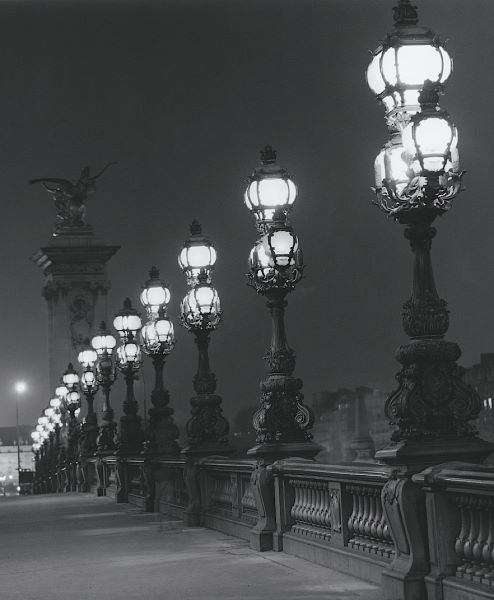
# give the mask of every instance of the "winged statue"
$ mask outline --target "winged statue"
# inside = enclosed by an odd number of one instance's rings
[[[84,167],[81,172],[80,177],[76,180],[69,180],[60,178],[46,177],[32,179],[28,182],[31,184],[41,183],[52,197],[57,211],[57,221],[58,226],[72,227],[78,227],[86,225],[85,220],[85,214],[86,210],[85,205],[87,199],[95,193],[96,189],[95,181],[112,165],[117,164],[116,162],[109,162],[101,171],[95,175],[91,176],[89,167]]]

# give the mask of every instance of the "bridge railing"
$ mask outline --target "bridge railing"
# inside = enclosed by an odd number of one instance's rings
[[[427,514],[428,543],[431,568],[425,579],[429,597],[435,598],[439,587],[444,598],[459,598],[476,599],[494,597],[494,468],[487,466],[475,465],[467,463],[447,463],[426,470],[414,476],[413,480],[424,488]]]
[[[330,465],[295,459],[275,462],[272,467],[275,481],[276,530],[274,534],[274,548],[380,583],[382,570],[393,558],[394,546],[384,513],[381,498],[382,489],[390,475],[389,468],[374,464]]]

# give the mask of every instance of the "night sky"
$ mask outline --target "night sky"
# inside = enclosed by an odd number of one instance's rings
[[[373,160],[388,136],[381,109],[364,82],[369,53],[392,27],[392,0],[172,0],[0,2],[0,151],[2,274],[0,305],[2,331],[0,425],[15,424],[13,382],[22,377],[31,387],[21,407],[21,422],[33,423],[53,393],[48,389],[47,308],[41,295],[42,273],[28,258],[49,240],[56,214],[50,198],[40,186],[28,186],[28,179],[43,176],[76,178],[85,164],[95,172],[109,161],[119,161],[98,182],[97,194],[87,204],[87,220],[105,241],[123,246],[110,263],[109,315],[113,315],[128,294],[135,304],[150,267],[156,263],[171,290],[170,316],[176,324],[178,343],[165,368],[166,382],[180,422],[188,412],[197,357],[193,337],[178,325],[178,307],[186,288],[176,257],[193,218],[199,219],[219,250],[214,282],[223,303],[224,320],[212,337],[211,362],[227,416],[232,418],[239,407],[258,403],[258,383],[265,373],[262,357],[270,337],[269,315],[262,298],[246,285],[246,260],[258,233],[242,199],[246,178],[258,163],[260,147],[272,143],[300,189],[292,220],[305,255],[306,277],[289,298],[287,329],[309,404],[315,391],[362,384],[390,391],[398,367],[393,353],[407,339],[401,329],[401,305],[410,293],[411,254],[401,228],[372,205]],[[440,106],[448,109],[459,129],[459,149],[467,189],[456,200],[453,210],[439,221],[433,253],[438,291],[449,303],[452,321],[448,338],[461,344],[465,367],[477,362],[480,352],[494,351],[494,201],[492,191],[494,120],[491,113],[494,90],[494,2],[487,0],[418,0],[420,22],[446,37],[455,68]],[[148,364],[144,375],[148,396],[152,383]],[[122,389],[115,387],[114,404],[121,404]]]

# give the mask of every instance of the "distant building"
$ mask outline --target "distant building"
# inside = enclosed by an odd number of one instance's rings
[[[18,470],[17,427],[0,427],[0,488],[11,487],[15,490],[18,483]],[[30,434],[32,430],[32,426],[19,426],[19,444],[20,466],[25,469],[34,469]]]
[[[477,421],[477,426],[479,430],[481,437],[487,441],[494,442],[494,353],[484,353],[480,355],[480,363],[474,364],[471,368],[467,369],[464,377],[464,381],[472,386],[478,393],[481,399],[482,405],[481,412]]]
[[[359,393],[364,393],[365,403],[367,411],[368,429],[376,450],[383,448],[390,439],[391,427],[384,413],[384,407],[388,394],[369,388],[358,388],[354,390],[341,388],[336,391],[324,391],[313,394],[313,408],[315,416],[315,421],[313,431],[315,442],[323,446],[324,450],[317,457],[317,461],[324,462],[339,463],[353,460],[355,454],[351,447],[352,440],[356,433],[356,401]]]

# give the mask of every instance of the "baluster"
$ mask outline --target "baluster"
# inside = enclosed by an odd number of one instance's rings
[[[326,528],[325,515],[325,510],[328,505],[328,484],[322,482],[318,485],[320,486],[319,493],[319,497],[318,520],[318,525],[323,528]]]
[[[462,564],[457,569],[457,574],[462,575],[465,571],[466,567],[464,550],[468,532],[470,529],[469,513],[466,506],[467,498],[458,495],[456,502],[460,510],[461,526],[458,536],[455,543],[455,551],[458,556],[462,560]]]
[[[331,530],[334,524],[332,523],[331,518],[330,506],[331,500],[331,493],[329,487],[329,483],[325,485],[325,490],[323,510],[323,525],[327,528]],[[349,520],[351,520],[351,516]]]
[[[491,583],[494,578],[494,500],[490,499],[488,501],[488,522],[489,534],[484,547],[483,552],[483,556],[485,561],[489,566],[489,572],[485,576]]]
[[[302,504],[301,519],[304,524],[307,524],[308,514],[310,509],[311,495],[311,490],[307,481],[303,481],[303,497]]]
[[[348,522],[349,536],[351,541],[355,537],[356,533],[355,526],[356,521],[358,512],[358,498],[356,493],[355,486],[348,486],[347,491],[352,494],[352,512],[349,518]],[[329,503],[328,508],[329,510]]]
[[[362,537],[366,538],[367,536],[366,530],[368,521],[369,509],[369,501],[365,488],[362,488],[363,508],[363,512],[362,517],[359,523],[359,532]]]
[[[321,525],[321,519],[322,499],[323,491],[322,486],[324,485],[320,482],[316,482],[315,495],[316,495],[315,504],[313,515],[313,522],[315,526],[320,527]]]
[[[375,496],[376,509],[375,524],[376,522],[375,529],[375,536],[379,544],[385,543],[383,528],[383,515],[381,497],[379,488],[378,490],[377,488]]]
[[[376,526],[375,522],[376,508],[376,503],[375,490],[370,488],[369,493],[369,500],[370,506],[368,522],[368,533],[370,541],[370,548],[375,551],[379,548],[375,542],[375,536]]]
[[[470,516],[470,527],[467,539],[464,546],[464,553],[468,563],[465,573],[469,575],[473,574],[474,569],[473,560],[473,546],[475,542],[478,530],[478,512],[475,505],[476,503],[474,498],[468,498],[468,509]]]
[[[478,523],[479,525],[478,534],[472,549],[473,559],[478,564],[474,574],[481,577],[486,570],[487,565],[484,562],[482,556],[482,550],[488,535],[488,516],[486,510],[486,500],[482,498],[477,499],[478,513]]]
[[[299,494],[298,487],[294,481],[290,480],[289,482],[294,492],[294,500],[293,504],[291,508],[290,515],[293,522],[296,523],[297,519],[298,506],[299,500]]]

